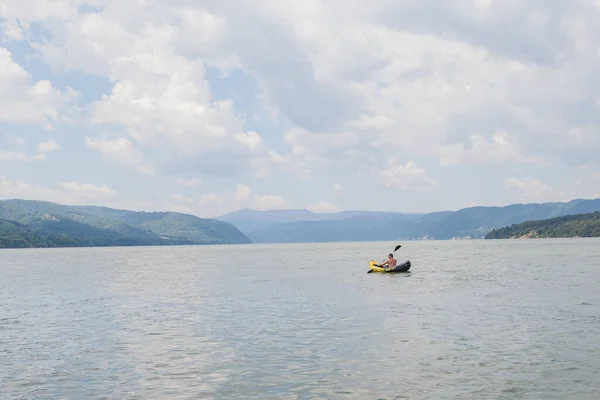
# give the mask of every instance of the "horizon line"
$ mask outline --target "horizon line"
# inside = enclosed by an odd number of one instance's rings
[[[587,201],[600,200],[600,197],[592,198],[574,198],[570,200],[560,201],[525,202],[511,203],[500,205],[476,205],[454,209],[441,210],[424,212],[386,211],[378,210],[344,209],[337,211],[330,211],[318,212],[310,210],[307,208],[285,208],[263,209],[254,209],[246,207],[241,208],[219,215],[207,217],[203,217],[190,213],[165,209],[161,210],[136,210],[124,208],[112,207],[104,205],[92,204],[73,204],[61,203],[54,201],[36,199],[16,198],[0,198],[0,202],[15,201],[19,201],[42,202],[71,207],[100,207],[123,211],[144,212],[167,212],[191,215],[204,219],[218,219],[242,211],[261,212],[292,211],[307,211],[314,214],[339,214],[345,212],[366,212],[396,214],[423,215],[448,212],[457,212],[463,210],[475,208],[502,208],[519,205],[566,204],[577,201]]]

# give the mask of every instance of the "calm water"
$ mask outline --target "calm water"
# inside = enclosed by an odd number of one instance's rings
[[[397,243],[321,244],[250,246],[14,250],[0,250],[0,399],[195,399],[202,398],[345,399],[600,399],[600,240],[404,242],[396,257],[401,262],[409,258],[414,264],[410,275],[366,274],[369,259],[382,260]]]

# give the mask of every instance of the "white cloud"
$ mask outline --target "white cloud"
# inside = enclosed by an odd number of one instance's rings
[[[271,195],[259,195],[255,194],[252,205],[253,208],[260,210],[282,209],[287,207],[285,200],[279,196]]]
[[[177,181],[179,184],[192,188],[200,186],[202,183],[202,181],[201,180],[194,177],[195,178],[188,179],[184,179],[178,178]]]
[[[235,195],[236,200],[241,201],[245,201],[250,197],[251,191],[249,187],[245,185],[237,184],[237,189]]]
[[[53,140],[49,140],[45,142],[39,142],[38,145],[38,151],[41,153],[50,153],[60,149],[60,145],[55,141]]]
[[[266,150],[252,159],[251,164],[253,167],[255,172],[255,176],[259,178],[266,178],[274,173],[281,172],[288,174],[294,178],[300,180],[307,180],[312,178],[312,172],[307,161],[295,157],[291,154],[281,155],[277,152],[273,150]]]
[[[505,187],[510,191],[518,194],[522,201],[527,202],[537,202],[560,201],[564,201],[568,200],[568,196],[566,196],[564,191],[545,184],[539,180],[528,178],[521,179],[513,177],[505,178]]]
[[[526,155],[518,144],[505,132],[499,132],[491,135],[491,140],[487,140],[483,135],[471,135],[470,139],[470,146],[466,147],[462,144],[451,145],[440,148],[440,164],[444,166],[452,166],[464,164],[505,164],[510,163],[512,164],[530,162],[542,162],[538,158]]]
[[[41,162],[47,160],[47,154],[57,150],[60,146],[53,139],[45,142],[39,142],[37,147],[38,151],[38,155],[30,155],[24,151],[6,150],[0,149],[0,162],[4,161],[9,162]],[[21,147],[26,145],[26,141],[21,138],[15,138],[11,136],[7,136],[11,141]]]
[[[92,121],[97,124],[106,125],[118,124],[124,127],[124,131],[138,142],[170,149],[181,155],[191,155],[207,148],[218,148],[224,144],[233,131],[238,131],[240,126],[233,114],[232,105],[229,101],[217,101],[212,106],[208,104],[207,91],[194,75],[194,70],[201,67],[181,61],[178,65],[174,65],[170,74],[166,76],[153,75],[136,78],[137,82],[124,80],[117,83],[110,96],[105,96],[94,105]]]
[[[312,133],[302,129],[294,128],[285,133],[285,140],[291,147],[291,151],[294,156],[301,157],[306,160],[313,161],[317,160],[321,161],[330,162],[338,160],[344,160],[344,151],[355,147],[359,142],[358,136],[353,132],[329,133]]]
[[[289,206],[284,199],[279,196],[268,194],[261,194],[253,193],[250,187],[246,185],[238,184],[234,192],[216,193],[209,193],[202,195],[198,198],[178,196],[172,199],[168,206],[169,208],[205,217],[212,217],[221,215],[242,208],[248,208],[260,210],[287,208]]]
[[[403,164],[397,159],[390,159],[387,163],[387,169],[381,170],[379,178],[385,187],[419,191],[425,191],[433,189],[438,184],[435,180],[429,177],[424,169],[419,167],[413,161],[409,161]]]
[[[187,57],[190,50],[202,47],[201,42],[208,46],[222,36],[223,26],[218,18],[201,9],[156,4],[156,9],[146,7],[142,4],[107,3],[101,4],[101,12],[87,13],[75,18],[69,11],[63,22],[47,26],[55,35],[36,45],[43,59],[58,70],[78,70],[108,76],[114,83],[112,90],[90,106],[91,122],[99,126],[117,126],[123,128],[123,134],[139,143],[150,145],[182,155],[196,154],[208,148],[220,148],[232,142],[234,134],[241,131],[241,124],[235,114],[231,100],[213,100],[209,86],[204,76],[204,62]],[[179,36],[191,29],[194,34],[203,34],[202,39],[188,40]],[[136,22],[138,18],[147,22],[141,25]]]
[[[467,208],[483,206],[488,206],[488,204],[481,204],[477,202],[473,202],[467,201],[468,202],[463,202],[460,208]]]
[[[14,136],[10,134],[6,134],[5,136],[9,141],[18,146],[22,147],[26,145],[28,143],[27,142],[24,138],[16,136]]]
[[[328,202],[321,201],[316,203],[315,203],[308,206],[307,209],[314,212],[319,213],[338,212],[343,210],[338,206]]]
[[[123,137],[110,139],[108,138],[93,138],[85,137],[85,143],[86,147],[99,151],[103,157],[109,160],[113,160],[124,165],[132,166],[137,171],[143,174],[150,175],[154,175],[154,167],[147,163],[145,163],[141,154],[133,145],[129,139]]]
[[[56,200],[60,199],[61,201],[65,198],[56,197],[56,193],[52,190],[39,185],[32,185],[20,180],[11,180],[4,176],[0,175],[0,197],[4,199],[18,198],[27,199],[48,200],[52,199]]]
[[[30,156],[30,155],[24,152],[20,151],[15,151],[13,150],[7,151],[0,149],[0,162],[4,161],[11,162],[39,162],[46,161],[46,154],[41,153],[34,156]]]
[[[581,164],[599,165],[598,78],[600,27],[595,23],[600,16],[597,2],[590,0],[570,3],[467,0],[452,2],[379,0],[343,2],[252,0],[241,2],[122,2],[111,0],[60,0],[37,4],[14,0],[4,0],[0,9],[2,40],[28,40],[40,61],[56,72],[88,73],[110,82],[111,87],[102,97],[93,90],[84,99],[61,84],[71,76],[38,81],[14,61],[9,51],[0,47],[0,121],[48,128],[77,119],[94,132],[117,132],[117,138],[95,137],[95,133],[87,133],[86,146],[100,152],[106,160],[121,163],[143,173],[161,175],[164,161],[180,162],[208,160],[201,170],[192,162],[185,175],[197,175],[210,188],[210,171],[225,169],[214,160],[236,160],[225,165],[276,187],[291,176],[310,191],[312,176],[331,179],[343,170],[357,179],[373,173],[383,185],[414,190],[435,188],[439,169],[451,166],[495,164],[499,168],[520,163],[525,170],[537,162],[555,170],[557,176]],[[466,175],[451,179],[445,187],[470,190],[467,178],[480,176],[482,169],[475,168]],[[482,203],[493,200],[503,187],[490,183],[479,199],[473,192],[465,196]],[[0,158],[17,161],[34,158],[21,151],[5,150]],[[418,161],[427,171],[411,162],[382,165],[377,161],[392,158]],[[214,75],[235,72],[225,83]],[[445,197],[440,193],[436,204],[446,209]],[[74,102],[87,111],[80,116]],[[251,193],[244,201],[257,201]],[[361,204],[373,204],[364,197]],[[590,176],[581,179],[584,187]]]
[[[78,14],[77,4],[63,3],[63,13],[49,10],[32,13],[11,2],[8,8],[8,16],[29,22],[43,20],[52,15],[52,23],[45,26],[48,34],[41,40],[32,41],[41,58],[56,71],[78,70],[108,77],[114,84],[110,92],[88,105],[89,124],[102,130],[121,130],[120,137],[129,140],[129,147],[149,150],[143,154],[156,154],[157,148],[165,159],[195,158],[211,152],[222,154],[237,150],[255,153],[262,149],[262,139],[256,131],[245,132],[231,100],[213,98],[210,86],[205,77],[206,65],[224,68],[237,64],[221,48],[229,25],[223,18],[197,6],[158,4],[151,8],[139,3],[116,3],[108,1],[95,4],[96,12]],[[128,163],[148,175],[153,173],[152,162]],[[135,158],[134,150],[122,149],[121,163],[125,157]],[[96,142],[94,148],[100,150],[100,144]],[[114,159],[103,151],[107,159]],[[217,51],[221,56],[210,56]]]
[[[27,153],[23,152],[11,151],[5,151],[0,149],[0,161],[36,161],[35,157],[30,157]]]
[[[63,91],[54,88],[48,80],[41,80],[34,83],[30,74],[12,59],[11,53],[5,48],[0,47],[0,122],[4,122],[36,125],[46,128],[52,128],[54,123],[61,121],[70,121],[70,117],[66,114],[74,101],[78,98],[78,93],[69,88]]]
[[[249,186],[238,184],[234,200],[240,204],[239,208],[246,207],[260,210],[284,208],[286,205],[285,201],[280,196],[270,195],[265,195],[253,194]]]
[[[64,182],[59,185],[79,198],[92,200],[105,198],[108,197],[113,197],[117,196],[117,192],[116,192],[105,185],[101,186],[97,186],[90,184],[83,184],[75,182]]]
[[[336,184],[333,184],[331,190],[337,193],[341,193],[344,189],[343,185],[342,185],[338,183],[334,183]]]
[[[117,193],[105,185],[99,186],[74,182],[63,182],[56,188],[50,188],[36,184],[32,184],[19,180],[12,180],[6,177],[0,175],[0,197],[4,199],[18,198],[25,199],[51,201],[66,204],[94,204],[99,201],[114,200],[117,198]]]
[[[478,7],[484,8],[488,8],[492,4],[492,0],[473,0],[474,4]]]
[[[19,27],[17,21],[13,20],[5,21],[0,22],[0,31],[4,37],[0,36],[0,42],[2,39],[9,40],[21,40],[25,39],[23,30]],[[4,14],[0,11],[0,17]]]
[[[262,137],[257,133],[252,131],[245,133],[238,133],[234,135],[235,139],[242,144],[247,147],[252,151],[256,151],[260,147],[263,142]]]
[[[362,116],[355,120],[351,120],[349,123],[349,126],[360,130],[380,130],[388,128],[394,125],[394,119],[388,117],[383,115],[373,115],[371,116]]]

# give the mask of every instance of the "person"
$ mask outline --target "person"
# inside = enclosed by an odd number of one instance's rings
[[[391,252],[388,256],[388,260],[379,265],[382,267],[386,266],[386,265],[390,268],[395,268],[397,265],[397,260],[394,258],[392,253]]]

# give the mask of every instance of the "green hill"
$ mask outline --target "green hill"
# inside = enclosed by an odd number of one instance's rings
[[[71,238],[65,235],[44,233],[37,232],[28,228],[24,225],[17,222],[0,219],[0,248],[18,248],[41,247],[53,247],[80,246],[81,242],[74,238]]]
[[[594,212],[585,214],[573,215],[541,220],[528,221],[502,228],[493,230],[486,235],[485,239],[529,238],[560,238],[583,237],[600,237],[600,212]]]
[[[212,219],[204,219],[186,214],[170,212],[139,212],[91,206],[71,206],[41,201],[19,200],[0,200],[0,237],[5,239],[0,243],[0,247],[60,247],[83,246],[128,246],[151,245],[214,244],[234,244],[251,243],[250,239],[235,227],[229,223]]]

